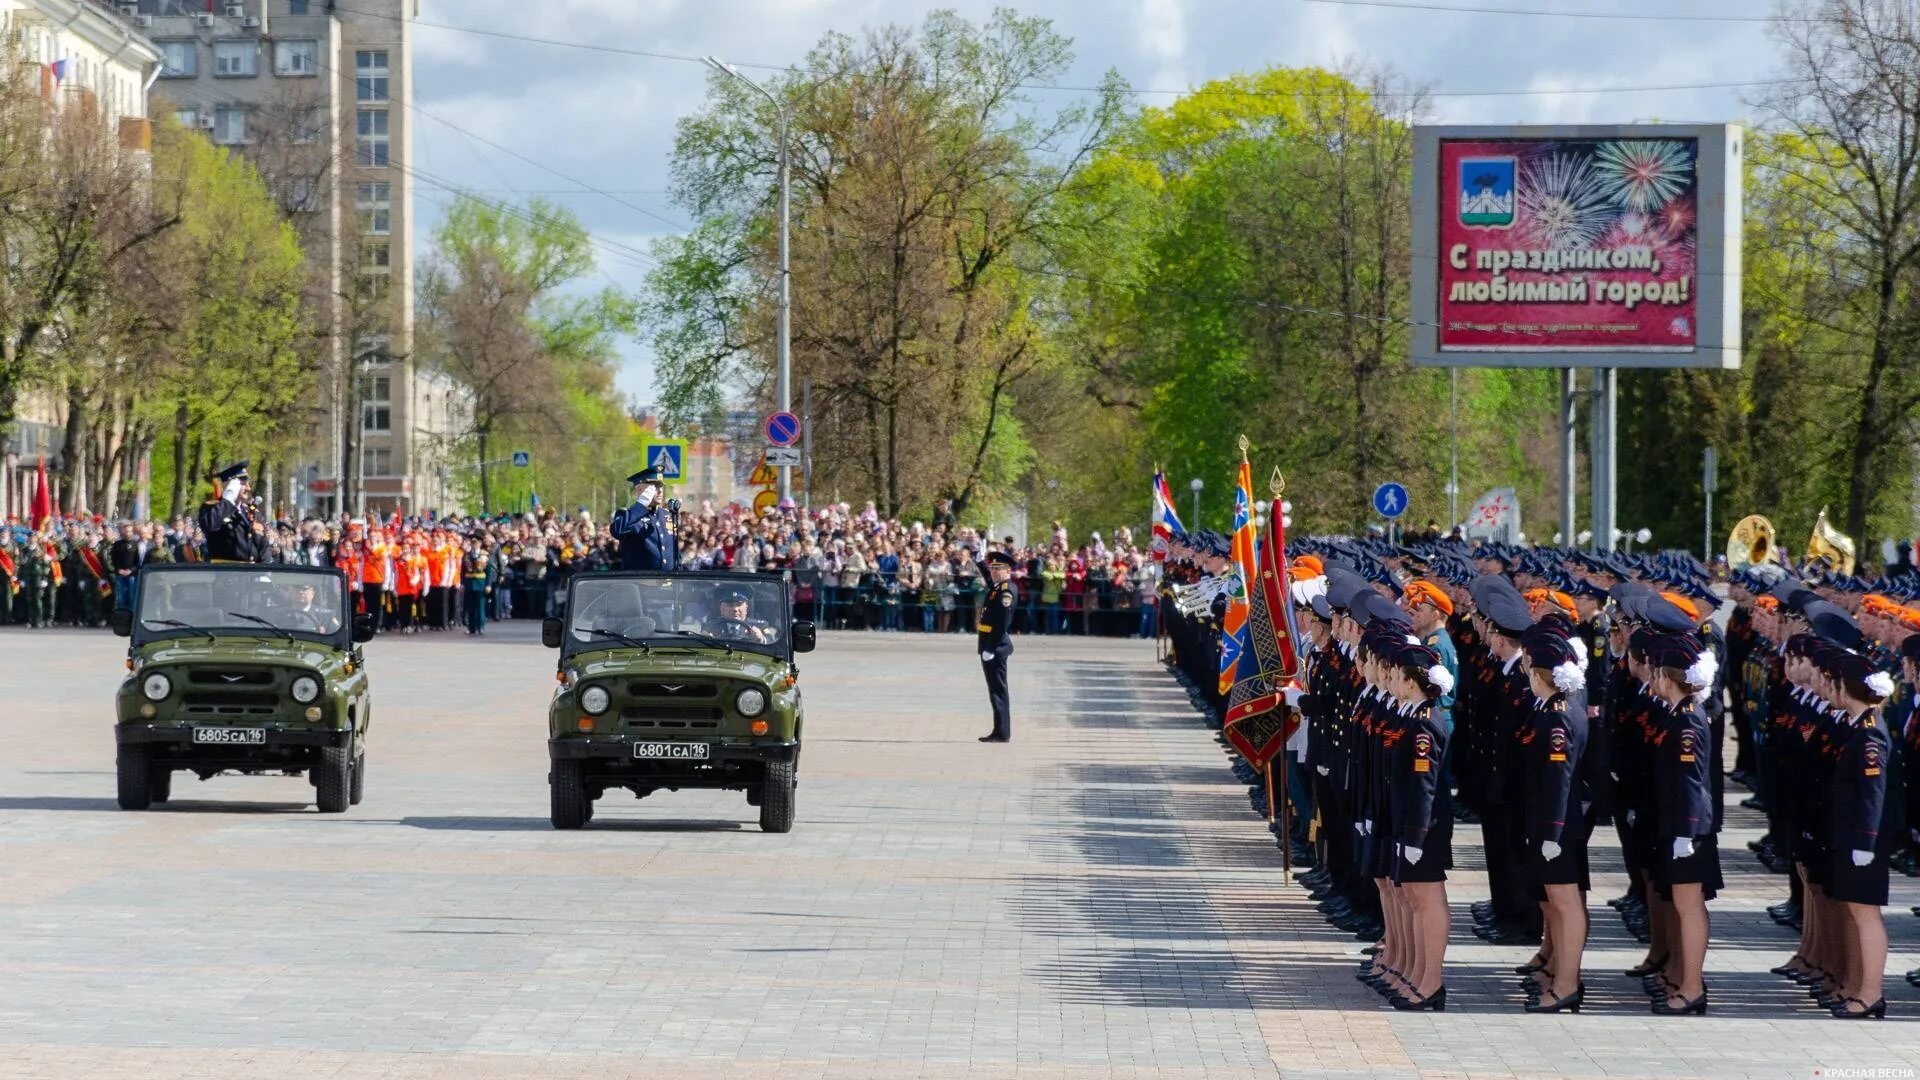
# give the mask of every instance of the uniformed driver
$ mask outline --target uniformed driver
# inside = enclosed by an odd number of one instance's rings
[[[771,644],[777,636],[773,627],[765,621],[752,618],[749,612],[749,597],[745,591],[736,587],[727,587],[717,598],[717,615],[709,620],[704,632],[711,636],[724,640]]]

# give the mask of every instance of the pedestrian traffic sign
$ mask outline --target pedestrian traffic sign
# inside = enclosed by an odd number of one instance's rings
[[[1378,486],[1373,495],[1373,508],[1382,516],[1391,520],[1403,515],[1408,508],[1409,499],[1407,490],[1400,483],[1389,481]]]
[[[766,453],[766,461],[769,466],[774,468],[787,467],[800,467],[802,463],[802,454],[799,447],[770,447]]]
[[[751,486],[770,487],[777,484],[777,476],[769,465],[767,456],[764,452],[759,458],[749,476],[747,483]]]
[[[685,483],[686,440],[651,438],[645,442],[643,459],[647,467],[660,469],[662,482],[672,484]]]
[[[770,414],[765,420],[763,428],[767,441],[774,447],[788,447],[793,445],[799,437],[800,425],[798,418],[792,412],[780,411]]]
[[[521,468],[529,467],[531,456],[529,451],[513,451],[511,457],[513,466]]]

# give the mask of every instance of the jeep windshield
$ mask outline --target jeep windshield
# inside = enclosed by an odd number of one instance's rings
[[[290,637],[344,647],[348,626],[344,580],[337,571],[294,567],[201,564],[150,568],[141,574],[133,630],[134,643],[170,637],[251,636],[284,640]]]
[[[789,653],[789,619],[786,582],[781,578],[744,575],[614,575],[583,575],[573,581],[565,644],[568,654],[598,649],[642,647],[740,650],[783,657]]]

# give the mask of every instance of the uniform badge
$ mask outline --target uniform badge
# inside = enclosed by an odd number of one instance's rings
[[[1011,607],[1013,603],[1012,593],[1003,591],[1000,598],[1001,607]]]
[[[1417,773],[1428,773],[1431,769],[1432,740],[1429,734],[1423,732],[1416,735],[1413,743],[1415,758],[1413,765],[1413,771]]]
[[[1869,745],[1864,750],[1864,757],[1865,767],[1862,775],[1869,776],[1877,776],[1881,774],[1881,751],[1877,745]]]
[[[1554,728],[1549,735],[1549,762],[1566,762],[1568,742],[1567,735],[1563,729]]]
[[[1694,731],[1688,730],[1681,733],[1679,743],[1680,761],[1690,763],[1696,761],[1696,737]]]

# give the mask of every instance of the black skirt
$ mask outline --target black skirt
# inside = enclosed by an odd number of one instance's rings
[[[1850,851],[1834,851],[1827,860],[1821,884],[1828,897],[1833,900],[1877,907],[1885,906],[1889,900],[1889,867],[1885,857],[1877,854],[1873,862],[1863,868],[1853,865]]]
[[[1397,884],[1442,882],[1446,880],[1446,872],[1451,866],[1451,830],[1436,829],[1429,832],[1426,843],[1421,847],[1421,857],[1418,863],[1408,863],[1398,850],[1399,845],[1393,845],[1396,849],[1392,879]]]
[[[1696,884],[1701,885],[1704,899],[1712,900],[1724,885],[1718,856],[1716,838],[1709,835],[1695,839],[1693,853],[1682,859],[1674,859],[1670,840],[1654,848],[1650,870],[1656,890],[1663,899],[1671,899],[1673,885]]]
[[[1577,884],[1583,892],[1591,889],[1587,844],[1590,828],[1586,822],[1571,822],[1562,830],[1560,855],[1548,861],[1541,852],[1539,842],[1530,842],[1525,851],[1523,865],[1527,881],[1535,886]]]

